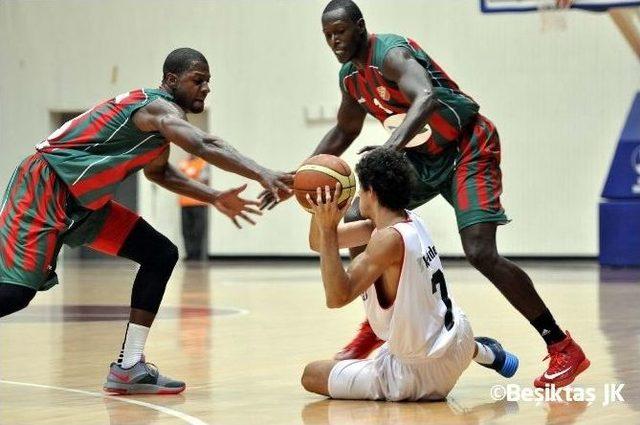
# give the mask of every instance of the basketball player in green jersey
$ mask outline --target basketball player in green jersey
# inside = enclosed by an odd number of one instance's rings
[[[37,291],[49,289],[58,282],[55,272],[56,258],[63,243],[73,246],[86,245],[98,251],[130,259],[140,264],[132,289],[130,317],[119,359],[111,365],[104,387],[106,391],[123,394],[145,393],[174,394],[185,390],[185,383],[161,376],[155,367],[144,360],[143,351],[147,336],[161,302],[167,282],[178,259],[177,247],[136,214],[113,200],[114,193],[123,179],[141,169],[151,181],[170,190],[211,204],[228,217],[239,227],[239,219],[254,223],[249,214],[260,214],[256,202],[239,197],[246,185],[220,192],[188,178],[168,163],[170,142],[220,168],[260,182],[265,189],[273,192],[290,190],[291,174],[271,171],[244,156],[222,139],[205,133],[187,122],[185,113],[202,113],[209,90],[210,71],[205,57],[194,49],[182,48],[169,53],[164,63],[162,85],[157,89],[136,89],[103,102],[66,123],[36,147],[37,152],[22,161],[11,178],[0,207],[0,318],[27,306]]]
[[[342,97],[335,126],[324,137],[313,153],[341,155],[360,133],[366,115],[371,114],[392,132],[384,147],[404,151],[416,172],[418,184],[412,190],[411,209],[420,206],[440,193],[454,208],[464,251],[469,262],[493,283],[507,299],[538,330],[548,347],[550,361],[548,370],[533,383],[541,388],[548,384],[562,386],[570,383],[590,364],[583,352],[570,336],[561,330],[535,289],[529,276],[516,265],[498,254],[496,246],[496,227],[509,222],[500,202],[501,191],[500,144],[494,123],[479,113],[479,105],[460,90],[458,86],[415,41],[395,34],[369,34],[358,6],[352,0],[331,0],[323,11],[322,26],[327,43],[342,66],[339,81]],[[365,322],[356,338],[337,355],[335,359],[365,358],[382,343]],[[361,220],[357,200],[346,215],[345,221]],[[263,207],[274,205],[271,195],[263,191]],[[352,258],[363,251],[362,247],[351,251]],[[367,146],[360,153],[372,148]]]

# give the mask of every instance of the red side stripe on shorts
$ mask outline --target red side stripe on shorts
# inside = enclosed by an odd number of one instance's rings
[[[469,138],[472,136],[468,133],[464,133],[459,145],[460,161],[456,166],[457,170],[454,174],[454,178],[456,179],[457,205],[460,210],[465,211],[469,208],[469,203],[468,194],[464,183],[468,173],[468,168],[464,161],[470,142]]]
[[[66,198],[68,194],[66,187],[62,186],[56,193],[55,203],[53,207],[55,211],[56,220],[56,224],[55,226],[56,232],[48,232],[47,235],[45,245],[45,255],[42,267],[43,272],[47,272],[47,268],[51,263],[55,248],[58,235],[60,234],[67,225],[67,219],[65,209]]]
[[[474,134],[478,141],[477,148],[480,156],[476,162],[477,168],[475,177],[478,197],[478,202],[481,209],[488,209],[488,194],[487,183],[484,178],[485,171],[490,164],[492,160],[489,156],[491,155],[490,153],[485,151],[489,135],[488,132],[483,123],[480,123],[474,127]]]
[[[457,195],[458,207],[460,210],[465,211],[469,208],[469,202],[468,195],[465,184],[465,180],[469,169],[465,166],[459,167],[459,172],[454,173],[457,180],[456,185],[458,196]]]
[[[4,226],[7,218],[9,214],[9,211],[13,210],[12,205],[14,202],[14,198],[18,189],[24,178],[24,176],[30,165],[32,161],[30,158],[29,160],[24,162],[20,168],[16,177],[13,183],[13,187],[9,190],[12,190],[7,198],[7,202],[0,218],[0,226]]]
[[[120,250],[126,239],[135,225],[140,216],[114,201],[110,203],[110,209],[106,218],[103,226],[95,240],[89,245],[91,248],[103,253],[115,256]]]
[[[492,150],[497,150],[496,166],[491,168],[491,175],[492,181],[496,182],[494,190],[493,197],[492,208],[496,210],[501,210],[502,206],[500,200],[500,196],[502,193],[502,176],[500,168],[499,169],[500,155],[499,146],[492,146]],[[496,135],[496,138],[493,142],[494,144],[499,140]]]
[[[37,205],[36,214],[31,223],[26,236],[26,245],[37,244],[38,240],[38,234],[42,229],[47,220],[46,213],[46,208],[54,191],[52,189],[55,179],[53,172],[49,175],[47,183],[44,188],[45,191],[41,199],[36,200]],[[34,271],[36,267],[36,254],[38,251],[37,246],[33,249],[27,249],[24,261],[23,266],[27,271]],[[38,167],[39,174],[44,165]]]
[[[34,170],[29,173],[31,177],[31,181],[27,182],[27,189],[23,197],[16,205],[15,209],[17,213],[13,218],[10,224],[10,230],[7,237],[7,245],[5,248],[5,265],[9,268],[13,267],[15,259],[18,232],[25,212],[29,210],[29,206],[34,202],[35,196],[35,180],[39,178],[39,174],[45,164],[39,163]],[[33,161],[29,161],[31,164]]]

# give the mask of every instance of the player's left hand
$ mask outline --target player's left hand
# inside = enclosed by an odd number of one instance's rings
[[[350,206],[350,199],[341,209],[338,204],[338,200],[340,197],[342,188],[339,182],[336,182],[335,191],[332,197],[331,189],[327,184],[324,188],[318,187],[316,190],[316,197],[315,202],[309,194],[306,195],[306,199],[314,215],[318,227],[322,230],[336,229],[339,223],[342,219]],[[324,191],[324,200],[323,198]]]
[[[556,0],[556,6],[559,8],[568,8],[572,5],[573,1],[574,0]]]
[[[274,207],[293,196],[293,193],[287,192],[281,191],[283,190],[278,191],[278,196],[277,200],[276,197],[272,191],[265,189],[257,196],[260,201],[259,209],[262,210],[266,209],[269,210],[273,209]]]
[[[370,145],[364,147],[357,152],[357,154],[362,154],[373,150],[382,147],[379,145]]]
[[[268,169],[263,172],[258,180],[265,190],[269,191],[277,202],[280,200],[280,193],[292,194],[293,192],[292,188],[294,175],[292,173],[273,171]]]
[[[259,202],[239,197],[239,194],[247,188],[247,183],[236,188],[229,189],[225,191],[220,192],[212,204],[215,207],[221,212],[232,220],[236,227],[241,228],[237,218],[241,218],[250,224],[255,225],[255,221],[247,214],[262,215],[260,211],[250,206],[253,205],[258,206]]]

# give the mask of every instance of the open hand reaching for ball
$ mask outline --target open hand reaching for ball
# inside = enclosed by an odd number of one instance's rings
[[[238,218],[241,218],[245,221],[255,226],[255,222],[250,216],[250,214],[257,215],[263,215],[260,211],[251,206],[258,206],[259,202],[242,198],[238,195],[246,189],[247,184],[240,185],[241,186],[223,191],[218,194],[212,204],[215,207],[232,221],[236,227],[241,228]]]

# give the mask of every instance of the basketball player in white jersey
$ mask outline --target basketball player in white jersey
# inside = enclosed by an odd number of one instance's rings
[[[518,366],[518,357],[505,351],[497,341],[484,337],[474,339],[468,319],[452,300],[435,246],[425,225],[417,215],[405,210],[411,196],[404,188],[411,188],[412,171],[404,155],[397,151],[379,148],[365,155],[357,165],[356,170],[360,184],[360,213],[369,220],[338,225],[350,205],[339,208],[336,201],[339,196],[339,184],[333,199],[329,187],[318,189],[315,197],[306,196],[314,211],[310,229],[310,246],[321,254],[321,271],[328,308],[339,308],[362,296],[367,318],[377,336],[385,342],[374,359],[333,361],[316,361],[306,366],[302,378],[302,384],[306,390],[334,398],[400,401],[444,400],[472,359],[508,378],[514,375]],[[355,258],[345,272],[338,249],[366,245],[366,250]]]

